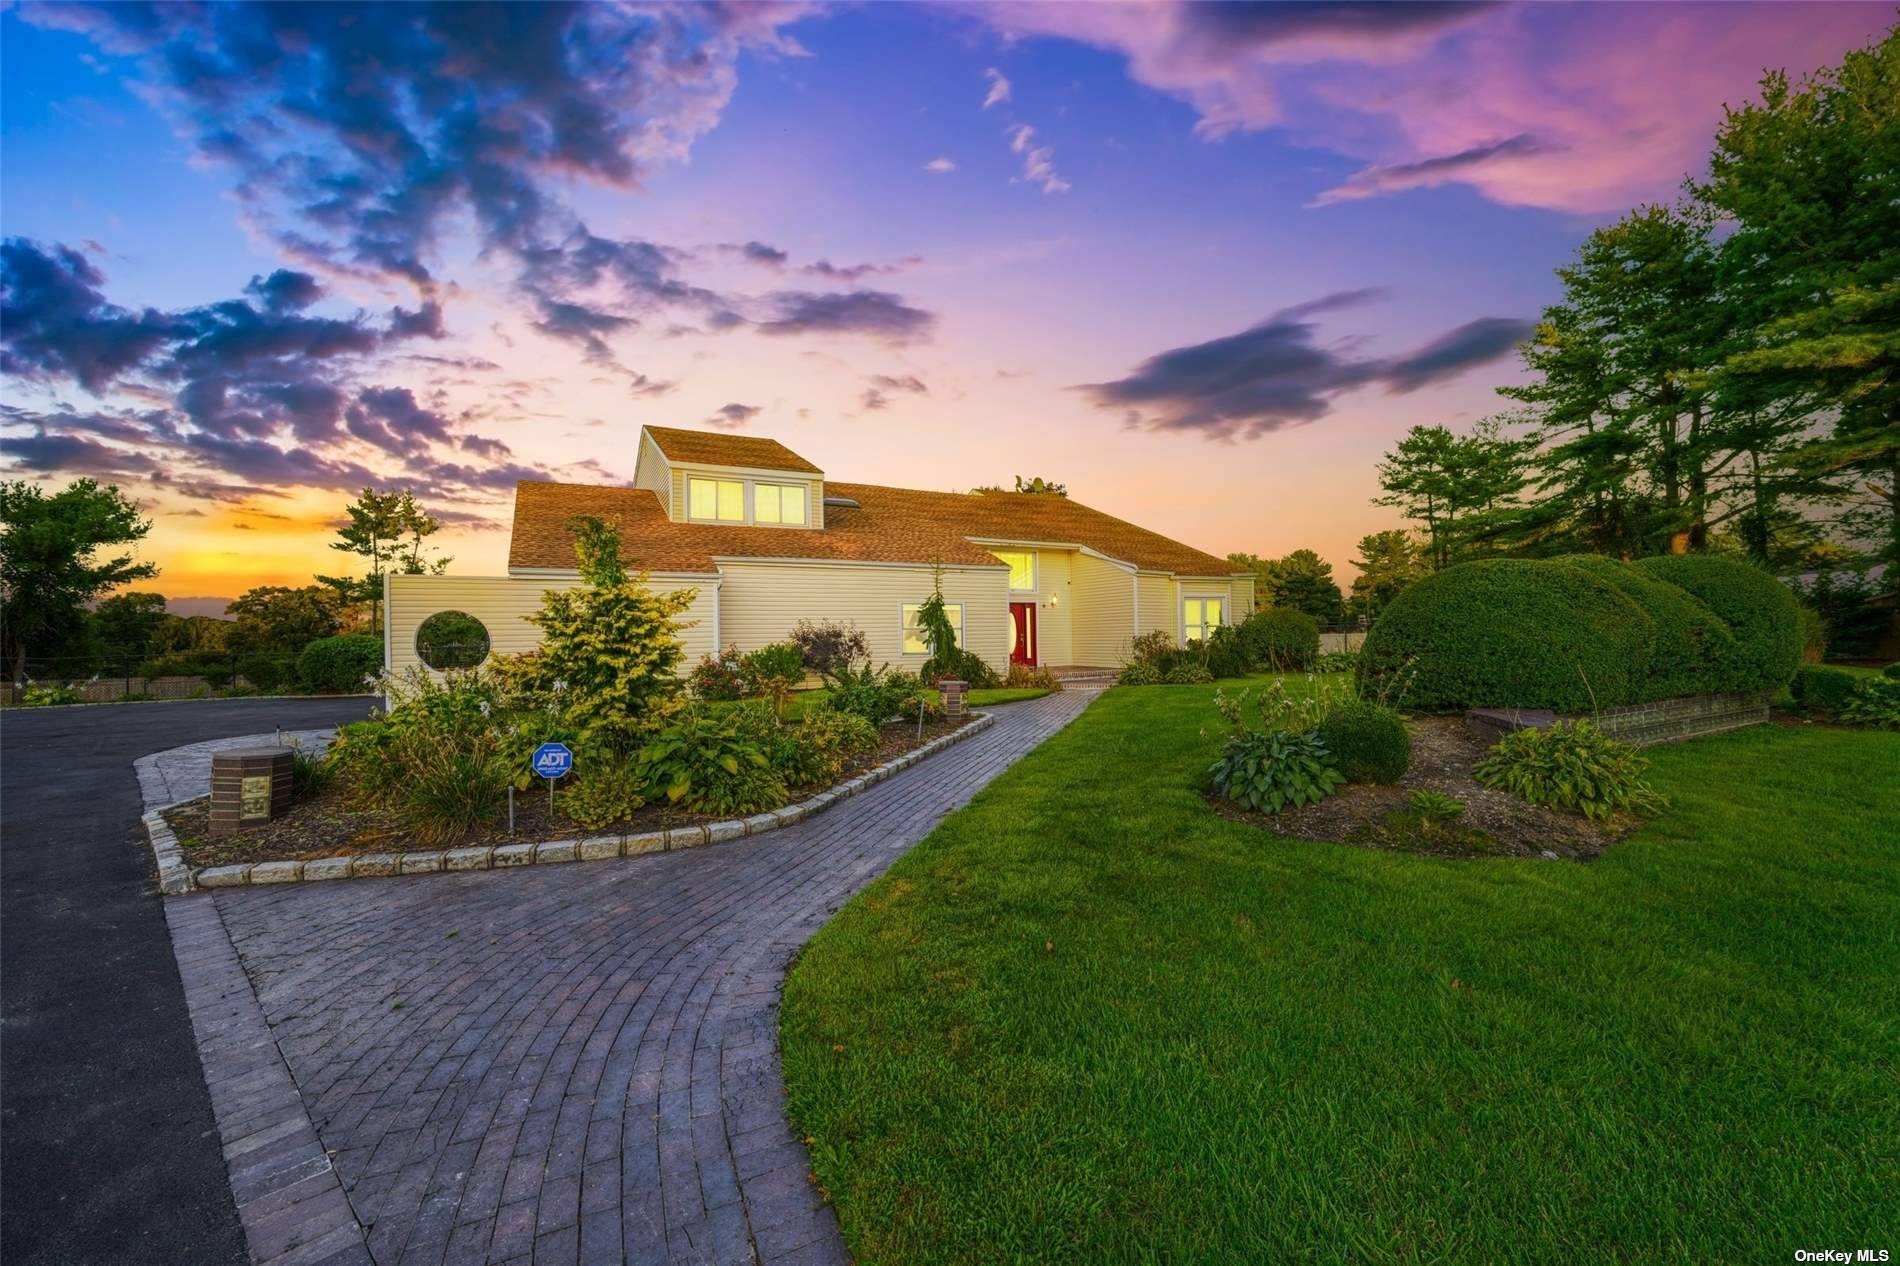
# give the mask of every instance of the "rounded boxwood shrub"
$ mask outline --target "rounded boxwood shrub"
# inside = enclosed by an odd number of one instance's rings
[[[1745,562],[1713,555],[1660,555],[1640,560],[1634,566],[1651,576],[1688,591],[1727,623],[1735,640],[1734,653],[1717,666],[1708,690],[1746,692],[1774,690],[1790,682],[1802,657],[1802,643],[1797,600],[1790,589],[1768,573]]]
[[[306,688],[315,691],[350,692],[364,690],[366,680],[380,672],[383,666],[383,647],[381,638],[367,634],[344,634],[315,640],[307,645],[298,657],[298,674]]]
[[[1609,583],[1644,609],[1655,627],[1655,645],[1646,677],[1638,683],[1634,702],[1698,695],[1723,689],[1720,683],[1736,655],[1735,637],[1724,620],[1698,598],[1683,589],[1618,560],[1599,555],[1572,555],[1553,560],[1585,571]]]
[[[1243,657],[1252,665],[1263,665],[1276,670],[1307,669],[1317,660],[1319,645],[1319,627],[1313,617],[1297,609],[1274,607],[1252,613],[1239,627],[1240,644]]]
[[[1382,612],[1368,634],[1361,651],[1360,682],[1369,685],[1412,674],[1409,688],[1399,703],[1423,711],[1450,711],[1483,706],[1582,712],[1632,702],[1646,677],[1655,642],[1654,624],[1643,608],[1613,585],[1581,569],[1560,562],[1498,559],[1465,563],[1434,574],[1408,587]]]
[[[1406,773],[1410,758],[1410,736],[1402,717],[1394,710],[1366,700],[1352,699],[1333,707],[1318,726],[1318,736],[1338,769],[1349,782],[1396,783]]]
[[[1797,669],[1791,684],[1791,692],[1796,703],[1804,709],[1838,715],[1855,696],[1860,684],[1856,676],[1840,669],[1805,665]]]

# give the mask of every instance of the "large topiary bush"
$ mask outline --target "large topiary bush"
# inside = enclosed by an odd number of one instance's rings
[[[1801,661],[1802,645],[1797,599],[1788,587],[1761,569],[1734,559],[1704,554],[1650,557],[1634,564],[1642,572],[1687,591],[1727,623],[1736,642],[1733,654],[1713,667],[1712,681],[1703,689],[1711,691],[1767,691],[1788,684]]]
[[[1722,689],[1718,683],[1728,674],[1736,656],[1736,639],[1724,620],[1693,594],[1632,565],[1599,555],[1569,555],[1554,561],[1580,569],[1611,584],[1643,608],[1655,627],[1655,645],[1646,676],[1638,683],[1634,702],[1690,696]]]
[[[344,634],[315,640],[304,648],[297,658],[297,674],[306,689],[322,692],[341,692],[360,691],[366,688],[366,680],[375,677],[383,668],[383,644],[381,638],[367,634]]]
[[[1242,655],[1252,665],[1261,665],[1276,670],[1305,670],[1317,660],[1320,632],[1317,622],[1307,613],[1292,608],[1274,607],[1252,613],[1238,628]]]
[[[1640,605],[1611,584],[1576,567],[1549,561],[1485,560],[1458,565],[1414,583],[1390,603],[1369,632],[1361,652],[1361,682],[1369,685],[1410,672],[1413,676],[1402,705],[1426,711],[1447,711],[1473,707],[1510,707],[1580,712],[1632,702],[1646,676],[1656,640],[1654,623]]]

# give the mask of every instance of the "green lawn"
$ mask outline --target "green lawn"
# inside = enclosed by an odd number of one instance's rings
[[[968,703],[972,710],[1042,697],[1051,691],[1039,688],[991,688],[968,690]],[[830,690],[823,688],[795,692],[788,701],[784,713],[785,721],[801,720],[807,708],[813,707],[829,696]],[[941,699],[938,691],[927,689],[921,693],[933,701]],[[731,707],[737,704],[722,704],[714,707]]]
[[[1764,727],[1653,751],[1672,812],[1594,862],[1446,861],[1274,838],[1211,815],[1195,791],[1221,732],[1206,688],[1116,690],[992,785],[844,909],[804,952],[787,984],[780,1031],[791,1110],[860,1263],[1402,1261],[1406,1262],[1787,1261],[1798,1248],[1900,1244],[1900,734]]]

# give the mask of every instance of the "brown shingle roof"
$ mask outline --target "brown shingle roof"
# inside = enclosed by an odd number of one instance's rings
[[[790,450],[776,440],[770,438],[716,433],[649,425],[644,428],[653,438],[666,458],[671,462],[795,471],[812,474],[823,474],[820,468]]]
[[[993,492],[982,496],[827,482],[827,495],[855,500],[857,508],[826,506],[823,530],[688,523],[670,521],[656,495],[645,489],[536,482],[519,482],[509,562],[511,568],[572,568],[575,563],[569,520],[577,515],[594,515],[619,524],[626,561],[652,571],[712,573],[715,557],[791,558],[848,561],[993,565],[995,556],[966,537],[1085,546],[1143,569],[1204,576],[1238,574],[1226,561],[1060,496]]]

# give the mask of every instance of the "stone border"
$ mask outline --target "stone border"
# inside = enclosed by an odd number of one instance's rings
[[[161,893],[172,897],[201,889],[511,868],[525,865],[604,860],[692,848],[757,835],[797,823],[866,790],[936,752],[971,738],[995,724],[993,713],[973,713],[970,723],[807,799],[752,817],[624,835],[605,835],[516,844],[320,858],[307,861],[281,860],[193,868],[186,862],[179,841],[162,814],[199,796],[148,810],[143,817],[158,868]]]

